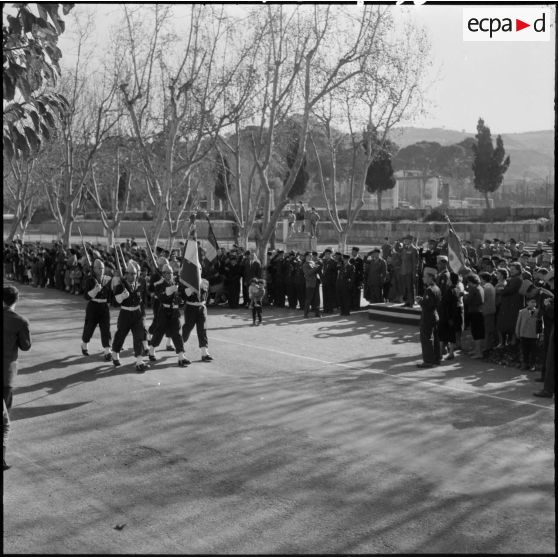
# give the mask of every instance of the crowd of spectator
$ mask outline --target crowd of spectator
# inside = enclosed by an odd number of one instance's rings
[[[348,255],[328,248],[319,253],[276,250],[267,252],[267,265],[262,265],[255,252],[236,245],[229,249],[220,248],[212,263],[205,259],[201,246],[202,276],[209,281],[210,289],[208,304],[226,306],[232,309],[249,306],[249,288],[253,279],[262,280],[266,290],[261,305],[302,310],[307,317],[310,303],[316,315],[338,313],[345,315],[361,307],[363,299],[371,303],[397,303],[412,307],[425,288],[421,279],[425,269],[434,269],[442,294],[439,312],[441,353],[452,360],[463,347],[462,335],[467,331],[472,338],[471,356],[509,365],[545,372],[544,364],[553,322],[554,262],[554,244],[539,242],[529,247],[514,239],[463,243],[463,254],[470,272],[465,276],[454,273],[450,270],[446,238],[432,239],[418,247],[412,236],[392,241],[386,237],[382,245],[365,253],[355,246]],[[4,277],[39,288],[52,288],[78,295],[82,295],[88,267],[84,249],[81,245],[65,247],[57,241],[50,245],[17,241],[3,244]],[[140,280],[145,286],[148,307],[151,295],[147,288],[151,272],[149,252],[131,238],[121,244],[125,260],[134,259],[141,267]],[[114,253],[100,245],[88,247],[89,260],[100,258],[105,264],[108,275],[117,272]],[[156,257],[165,257],[176,274],[180,270],[181,242],[176,250],[156,249]],[[312,299],[319,292],[318,309]]]

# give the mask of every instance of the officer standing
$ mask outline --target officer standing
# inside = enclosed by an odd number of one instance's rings
[[[350,262],[350,258],[349,254],[344,254],[342,257],[342,261],[338,269],[336,281],[336,292],[340,310],[340,315],[345,316],[350,315],[353,287],[355,279],[355,268]]]
[[[417,368],[430,368],[440,363],[441,357],[438,331],[439,315],[439,308],[441,301],[441,293],[439,288],[435,283],[436,271],[429,268],[424,270],[423,280],[425,287],[423,297],[417,297],[417,301],[420,305],[422,310],[420,321],[420,336],[422,352],[422,362],[417,364]]]
[[[323,299],[323,309],[324,313],[332,313],[334,309],[338,306],[336,298],[337,263],[332,257],[332,248],[325,248],[322,261],[323,268],[322,273],[323,281],[322,285]]]
[[[413,237],[409,235],[403,238],[403,246],[401,250],[401,276],[403,291],[404,307],[413,307],[415,294],[415,281],[418,264],[418,251],[416,247],[412,245]]]
[[[351,302],[351,310],[360,310],[361,293],[364,279],[364,260],[359,256],[359,247],[352,247],[351,256],[349,262],[354,267],[354,277],[352,285]]]
[[[88,302],[86,308],[84,328],[83,328],[81,349],[84,356],[89,356],[88,346],[95,329],[98,324],[100,330],[101,340],[104,352],[104,359],[109,362],[111,358],[110,342],[111,344],[109,299],[111,286],[111,277],[104,274],[105,268],[103,261],[99,259],[95,259],[93,265],[93,274],[86,278],[85,287],[85,298]]]
[[[314,261],[312,253],[309,251],[305,253],[305,261],[302,266],[302,270],[305,278],[305,292],[304,317],[307,318],[311,307],[316,317],[321,317],[320,310],[320,291],[319,293],[320,279],[321,263]]]

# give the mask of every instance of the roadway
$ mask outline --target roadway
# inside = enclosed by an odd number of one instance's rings
[[[209,341],[214,363],[201,363],[195,332],[186,351],[193,363],[186,369],[175,367],[176,355],[160,350],[160,359],[145,375],[135,374],[130,339],[119,369],[101,360],[98,331],[92,340],[90,358],[79,354],[85,300],[53,290],[22,287],[22,299],[17,310],[32,321],[33,348],[22,356],[12,415],[12,434],[8,450],[9,471],[4,473],[4,554],[241,554],[539,554],[555,552],[554,445],[554,401],[534,398],[533,374],[462,358],[428,371],[415,368],[420,349],[416,327],[370,321],[365,310],[347,317],[302,318],[300,311],[264,309],[264,325],[252,328],[248,310],[209,309]]]

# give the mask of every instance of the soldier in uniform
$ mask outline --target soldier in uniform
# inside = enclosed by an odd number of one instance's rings
[[[314,261],[312,253],[308,251],[305,254],[305,261],[302,266],[302,270],[304,274],[305,282],[305,293],[304,316],[307,319],[311,307],[316,317],[321,317],[320,310],[320,293],[319,288],[320,282],[321,262]]]
[[[371,259],[368,266],[367,285],[367,294],[371,303],[380,303],[384,302],[383,291],[384,282],[387,275],[387,264],[380,254],[380,249],[372,249],[371,255],[370,253]]]
[[[336,298],[337,262],[332,257],[332,248],[325,248],[322,261],[323,267],[322,273],[323,281],[322,285],[323,299],[323,309],[324,313],[332,313],[334,309],[338,306]]]
[[[121,305],[117,323],[117,328],[112,347],[112,358],[114,366],[120,366],[119,353],[121,350],[126,337],[131,330],[133,338],[134,354],[136,358],[136,371],[139,373],[144,373],[148,366],[143,360],[143,343],[145,335],[143,303],[141,295],[141,288],[138,280],[139,266],[135,261],[131,260],[128,263],[124,279],[119,281],[114,290],[116,302]]]
[[[191,363],[184,355],[184,344],[180,332],[180,307],[184,290],[181,285],[177,284],[174,279],[173,270],[170,265],[165,264],[161,270],[163,277],[163,282],[157,284],[157,294],[159,302],[158,314],[156,320],[156,327],[152,337],[149,343],[149,361],[156,361],[155,350],[165,335],[172,339],[178,355],[178,365],[183,367]]]
[[[443,297],[446,291],[451,285],[448,257],[444,255],[438,255],[436,258],[436,263],[437,273],[436,282],[441,292],[441,296]]]
[[[180,282],[184,287],[185,303],[184,316],[185,322],[182,328],[182,339],[185,345],[195,325],[202,355],[200,359],[204,362],[211,362],[213,358],[208,351],[208,340],[206,328],[207,320],[207,312],[206,303],[208,294],[209,284],[206,279],[201,279],[200,289],[199,293],[194,289],[189,286],[180,278]],[[240,277],[236,280],[240,289],[238,281]]]
[[[441,301],[441,293],[439,288],[435,283],[435,278],[436,272],[430,268],[426,268],[424,274],[423,279],[425,286],[423,297],[417,297],[417,301],[420,305],[422,309],[420,321],[420,336],[422,352],[422,362],[416,365],[420,368],[430,368],[440,363],[441,358],[439,336],[438,337],[439,308]]]
[[[403,246],[401,250],[401,275],[403,291],[404,306],[409,307],[413,307],[415,294],[415,280],[418,264],[418,251],[416,247],[412,245],[413,237],[409,235],[403,238]]]
[[[351,256],[349,262],[354,268],[354,278],[352,286],[351,301],[351,310],[360,310],[361,293],[364,279],[364,260],[359,256],[359,247],[352,247]]]
[[[350,315],[353,287],[355,279],[355,268],[350,262],[350,258],[349,254],[344,254],[342,257],[342,263],[339,265],[336,280],[336,292],[340,310],[340,315],[345,316]]]
[[[84,295],[88,301],[86,309],[81,348],[83,355],[88,356],[88,344],[97,326],[99,327],[104,354],[104,358],[107,362],[111,360],[111,351],[110,346],[111,342],[109,301],[111,286],[111,277],[104,274],[105,268],[103,261],[99,259],[95,259],[93,265],[93,273],[86,279]]]
[[[147,341],[149,342],[157,326],[157,321],[159,306],[158,291],[157,286],[162,284],[164,281],[162,275],[163,266],[170,265],[168,260],[162,256],[157,259],[157,269],[151,273],[148,286],[148,292],[152,295],[153,305],[153,320],[147,331]],[[174,348],[171,343],[171,339],[167,336],[166,350],[173,350]]]

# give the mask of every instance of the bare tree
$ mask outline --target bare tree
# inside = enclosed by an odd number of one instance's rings
[[[13,210],[14,216],[8,235],[8,242],[12,241],[17,232],[23,237],[32,218],[40,203],[43,193],[41,185],[41,165],[39,160],[41,153],[30,159],[14,158],[5,161],[4,170],[8,169],[8,174],[4,176],[3,202],[5,207]]]
[[[255,25],[265,30],[260,63],[261,72],[258,93],[258,112],[257,125],[252,135],[253,162],[259,183],[258,194],[265,202],[261,240],[257,241],[260,258],[265,259],[267,245],[275,230],[276,224],[289,200],[289,195],[307,151],[307,139],[310,128],[310,118],[314,109],[324,98],[353,81],[367,70],[377,47],[377,33],[387,22],[386,8],[375,6],[365,6],[357,11],[346,7],[318,6],[267,6],[267,10],[254,14]],[[295,116],[300,128],[298,150],[294,163],[290,166],[281,188],[275,192],[275,208],[271,210],[272,201],[273,162],[276,155],[278,125]],[[249,171],[248,181],[253,174]]]
[[[91,15],[81,18],[76,15],[73,24],[77,37],[77,54],[73,71],[66,72],[65,79],[59,86],[69,101],[69,108],[62,117],[60,130],[52,149],[53,164],[57,166],[57,171],[50,181],[45,182],[45,190],[50,209],[58,226],[60,236],[67,246],[70,241],[72,224],[83,201],[86,181],[98,151],[120,119],[120,113],[112,110],[116,99],[117,85],[109,76],[91,72],[87,63],[95,46],[89,40],[94,27]]]
[[[192,178],[193,171],[211,152],[218,133],[232,122],[247,98],[249,84],[245,85],[244,93],[235,99],[226,94],[234,84],[234,77],[250,52],[249,45],[235,47],[227,42],[232,28],[224,7],[195,5],[180,6],[181,14],[188,16],[185,36],[179,37],[171,31],[170,24],[173,20],[173,7],[157,5],[148,8],[133,9],[124,6],[127,34],[124,46],[129,53],[127,77],[121,81],[120,87],[130,122],[131,132],[137,142],[137,149],[143,165],[148,191],[148,198],[153,208],[154,217],[150,240],[155,244],[166,222],[171,240],[178,234],[182,217],[194,207],[197,196],[195,190],[200,181]],[[146,27],[146,10],[151,15],[150,26]]]
[[[328,162],[322,162],[313,138],[312,143],[318,162],[318,176],[325,202],[328,216],[337,231],[340,250],[345,251],[348,236],[364,203],[367,170],[377,156],[384,150],[389,149],[389,135],[394,126],[421,110],[422,94],[425,70],[428,59],[428,43],[423,32],[408,23],[395,44],[389,41],[389,21],[384,21],[385,29],[375,28],[375,50],[367,60],[367,65],[354,82],[328,94],[322,103],[316,106],[313,112],[324,127],[328,141]],[[338,196],[341,186],[337,176],[337,160],[340,150],[349,141],[352,153],[351,172],[349,177],[345,221],[339,218]],[[340,118],[348,125],[348,134],[335,136],[331,124]],[[329,165],[329,182],[325,178],[323,164]],[[382,17],[389,18],[385,11]]]

